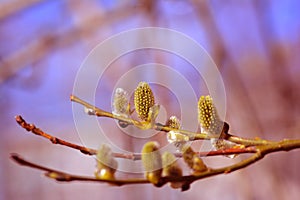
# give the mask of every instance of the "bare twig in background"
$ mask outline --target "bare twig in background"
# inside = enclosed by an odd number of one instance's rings
[[[20,48],[10,55],[6,55],[2,58],[0,70],[0,84],[6,80],[10,77],[14,75],[20,70],[24,67],[43,59],[44,57],[48,55],[53,51],[65,48],[79,41],[80,39],[89,38],[91,33],[97,31],[99,27],[110,24],[118,20],[123,19],[131,15],[135,10],[134,6],[126,5],[115,10],[109,11],[105,13],[92,15],[88,18],[75,26],[73,26],[59,33],[49,33],[45,36],[42,36],[33,41],[29,41],[27,45],[23,48]],[[111,16],[108,18],[105,16]]]
[[[44,0],[9,0],[11,1],[7,1],[0,3],[0,20],[5,18],[9,16],[17,13],[31,6],[33,6],[43,1]]]
[[[281,107],[279,111],[281,111],[282,120],[284,124],[286,129],[290,126],[294,126],[296,122],[294,121],[295,117],[290,117],[292,113],[291,110],[294,110],[296,103],[295,96],[293,92],[293,84],[291,75],[289,72],[288,67],[290,60],[288,57],[287,51],[285,51],[285,44],[279,41],[279,37],[275,29],[274,24],[274,19],[271,15],[266,13],[271,13],[271,1],[253,1],[253,3],[258,25],[260,36],[262,39],[262,43],[264,46],[268,61],[267,65],[269,65],[267,68],[269,72],[274,92],[279,98]]]

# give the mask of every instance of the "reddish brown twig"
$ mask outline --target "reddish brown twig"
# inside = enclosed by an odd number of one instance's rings
[[[20,115],[16,116],[16,120],[19,125],[28,131],[45,138],[49,140],[53,143],[55,144],[59,144],[65,146],[78,150],[84,154],[90,155],[94,155],[98,152],[97,151],[96,149],[89,148],[68,142],[59,138],[53,136],[45,132],[38,128],[33,124],[30,124],[25,121]],[[236,154],[255,153],[256,151],[255,147],[248,147],[244,148],[234,148],[221,150],[217,150],[204,152],[198,152],[199,157],[212,156],[227,155]],[[136,160],[140,160],[141,158],[141,154],[139,153],[134,153],[128,154],[113,152],[114,157],[126,159]],[[182,153],[175,153],[176,158],[177,157],[182,157]]]
[[[80,150],[83,153],[88,155],[92,155],[96,154],[96,150],[88,148],[71,143],[48,134],[44,132],[33,124],[29,124],[19,115],[15,117],[16,120],[19,125],[28,131],[48,139],[54,144],[58,144],[70,147],[71,148]]]
[[[196,175],[181,176],[175,177],[162,177],[158,186],[162,186],[169,182],[184,182],[182,190],[187,190],[192,182],[205,178],[221,174],[226,174],[248,166],[263,158],[267,154],[279,151],[288,151],[294,149],[300,148],[300,140],[291,140],[285,139],[278,142],[272,142],[258,139],[256,140],[239,138],[239,137],[230,135],[231,138],[237,142],[253,144],[249,147],[243,147],[235,149],[234,148],[214,151],[206,152],[198,152],[199,156],[209,156],[226,155],[248,153],[254,153],[250,157],[232,165],[221,168],[214,169],[209,167],[208,170]],[[103,182],[118,186],[129,184],[142,184],[149,183],[149,181],[144,179],[131,179],[121,180],[115,179],[111,180],[107,180],[84,176],[75,175],[56,170],[33,163],[25,160],[17,154],[12,154],[11,158],[19,164],[44,171],[46,171],[45,175],[50,178],[60,181],[68,182],[75,181],[82,181]],[[44,132],[33,124],[29,124],[20,116],[16,116],[16,120],[21,127],[35,134],[46,138],[52,142],[52,143],[67,146],[71,148],[79,150],[83,153],[88,155],[92,155],[96,154],[96,150],[77,145],[52,136]],[[116,157],[136,160],[141,158],[141,154],[130,154],[114,153],[113,155]],[[175,156],[182,157],[182,153],[175,153]]]
[[[169,182],[184,182],[189,184],[195,181],[205,178],[221,174],[227,174],[232,172],[246,167],[256,162],[261,159],[266,155],[274,152],[281,151],[287,151],[295,149],[300,148],[300,140],[290,140],[284,139],[284,140],[271,144],[259,146],[256,147],[256,152],[250,157],[232,165],[220,168],[215,169],[209,168],[208,170],[196,175],[183,176],[175,177],[162,177],[159,187]],[[25,166],[26,166],[48,172],[45,175],[50,178],[54,179],[58,181],[64,181],[68,182],[73,181],[84,181],[105,182],[110,184],[119,186],[129,184],[140,184],[149,183],[149,180],[139,179],[113,180],[108,180],[98,179],[91,177],[82,176],[74,175],[44,167],[40,165],[29,162],[20,157],[18,154],[12,154],[11,158],[19,164]]]
[[[16,162],[21,165],[40,170],[47,172],[44,175],[55,180],[64,182],[79,181],[99,182],[103,182],[118,186],[121,186],[125,184],[140,184],[149,183],[149,181],[148,180],[140,179],[136,179],[116,180],[110,180],[94,178],[95,177],[80,176],[67,173],[57,170],[42,166],[28,161],[24,159],[19,155],[15,153],[13,153],[12,155],[11,153],[11,158]]]

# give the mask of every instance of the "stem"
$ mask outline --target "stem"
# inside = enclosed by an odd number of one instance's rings
[[[114,180],[100,179],[92,177],[83,176],[75,175],[67,173],[57,170],[46,167],[27,161],[17,154],[13,153],[12,155],[11,153],[11,158],[16,162],[21,165],[37,169],[42,171],[46,171],[45,176],[54,179],[58,181],[65,182],[78,181],[103,182],[118,186],[121,186],[125,184],[142,184],[149,183],[149,181],[144,179],[134,179],[118,180]]]
[[[210,176],[214,175],[223,174],[227,174],[240,169],[248,166],[252,164],[253,164],[261,159],[266,155],[272,153],[280,151],[287,151],[295,149],[300,148],[300,140],[289,140],[285,139],[283,140],[278,142],[274,142],[271,144],[264,145],[256,147],[256,153],[250,157],[237,163],[230,166],[224,167],[225,168],[214,169],[207,173],[199,176],[195,176],[195,180],[196,180]]]
[[[137,125],[141,122],[130,118],[123,117],[118,115],[115,115],[109,112],[103,110],[86,102],[78,97],[71,95],[70,98],[71,101],[78,103],[89,109],[90,109],[94,112],[89,113],[91,114],[100,117],[106,117],[119,120],[123,122],[125,122],[129,125]],[[191,137],[193,138],[196,134],[193,132],[185,130],[174,129],[167,126],[162,125],[158,123],[157,123],[151,128],[160,131],[168,132],[173,130],[181,133]],[[207,134],[197,134],[199,139],[209,139],[213,137],[208,137]]]
[[[300,140],[289,140],[285,139],[274,143],[270,145],[264,145],[255,147],[255,152],[252,156],[237,163],[232,165],[221,168],[213,169],[209,169],[201,174],[184,176],[176,177],[162,177],[160,186],[161,186],[169,182],[182,182],[190,184],[195,181],[205,178],[221,174],[227,174],[246,167],[253,164],[261,159],[266,155],[274,152],[283,151],[287,151],[295,149],[300,148]],[[142,184],[149,183],[149,181],[144,179],[137,179],[115,180],[110,180],[98,179],[91,177],[81,176],[69,174],[64,172],[41,166],[42,165],[35,164],[25,160],[17,154],[11,154],[11,158],[19,164],[25,166],[38,169],[47,172],[45,175],[50,178],[60,181],[70,182],[71,181],[82,181],[105,182],[113,185],[120,186],[130,184]],[[254,151],[254,149],[251,150]]]
[[[228,138],[227,139],[232,142],[239,144],[241,144],[247,146],[255,146],[264,145],[273,144],[277,142],[267,140],[259,139],[255,139],[243,138],[228,134]]]
[[[34,134],[45,138],[49,140],[54,144],[57,144],[69,147],[78,150],[82,153],[88,155],[94,155],[98,154],[96,149],[89,148],[68,142],[64,140],[51,135],[45,132],[38,128],[33,124],[30,124],[25,121],[21,116],[15,116],[16,120],[19,125],[23,128],[30,132],[34,133]],[[197,153],[200,157],[225,155],[236,154],[255,153],[256,149],[252,147],[246,147],[248,148],[234,149],[236,148],[220,150],[204,152],[199,152]],[[114,157],[119,158],[134,160],[140,160],[141,158],[141,153],[133,153],[129,154],[119,153],[114,152],[113,155]],[[182,157],[182,153],[175,153],[176,158],[177,157]]]
[[[119,120],[125,122],[129,125],[133,125],[133,122],[140,123],[137,121],[133,120],[129,118],[124,117],[112,114],[112,113],[105,111],[97,107],[92,105],[85,101],[73,95],[71,95],[70,98],[71,101],[78,103],[89,109],[90,109],[94,112],[90,113],[91,114],[100,117],[106,117]]]
[[[76,149],[83,153],[83,154],[92,155],[96,154],[98,152],[94,149],[92,149],[77,145],[66,141],[53,136],[42,131],[41,129],[37,128],[36,127],[34,124],[29,124],[19,115],[15,117],[15,118],[18,124],[23,128],[30,132],[48,139],[54,144],[59,144],[65,146],[67,146],[71,148]]]
[[[89,109],[93,111],[91,114],[100,117],[106,117],[119,120],[128,124],[129,125],[134,125],[139,128],[138,124],[140,124],[140,122],[136,120],[112,114],[112,113],[103,110],[94,106],[83,100],[78,97],[71,95],[70,97],[71,101],[78,103]],[[209,140],[213,138],[219,138],[215,136],[210,136],[204,133],[197,133],[185,130],[179,129],[174,129],[167,126],[165,126],[159,123],[157,123],[151,128],[153,129],[166,132],[173,131],[186,135],[190,137],[190,140]],[[260,145],[271,144],[274,142],[266,140],[243,138],[228,134],[228,136],[227,140],[228,140],[235,143],[240,144],[247,146],[255,146]]]

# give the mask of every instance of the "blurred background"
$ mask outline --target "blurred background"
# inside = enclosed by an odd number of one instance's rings
[[[225,84],[227,99],[227,112],[226,119],[230,124],[232,133],[245,137],[259,137],[276,140],[284,138],[300,138],[300,92],[300,56],[300,2],[296,0],[235,1],[205,0],[88,0],[0,0],[0,7],[0,135],[0,199],[110,199],[114,198],[131,199],[198,199],[297,199],[300,195],[299,150],[276,153],[268,156],[258,163],[240,171],[207,179],[194,183],[189,191],[181,193],[166,186],[162,188],[155,188],[150,185],[137,185],[114,187],[105,184],[85,183],[58,183],[43,177],[39,171],[22,167],[12,162],[9,158],[10,153],[15,152],[19,153],[29,160],[58,169],[78,174],[93,175],[95,160],[78,152],[61,146],[54,145],[42,138],[29,134],[15,123],[14,116],[20,114],[27,120],[55,136],[80,144],[80,140],[73,121],[72,105],[69,99],[77,72],[83,60],[96,45],[113,35],[130,29],[151,26],[170,28],[188,35],[204,47],[215,61],[222,75]],[[202,78],[195,76],[193,68],[175,55],[170,55],[163,52],[145,50],[124,56],[115,62],[105,74],[97,91],[97,106],[109,110],[113,83],[126,71],[137,65],[150,62],[163,63],[177,70],[189,80],[195,89],[197,95],[207,95]],[[136,152],[140,151],[142,143],[137,144],[124,135],[116,133],[114,138],[118,144],[125,148],[130,148]],[[160,102],[176,113],[171,96],[156,87],[155,92],[161,97]],[[208,163],[221,164],[231,162],[225,157],[217,161],[207,160]],[[116,126],[110,120],[98,119],[110,127]]]

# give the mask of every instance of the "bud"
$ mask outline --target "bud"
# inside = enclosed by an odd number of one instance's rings
[[[167,134],[167,138],[168,142],[173,144],[177,149],[178,147],[178,150],[181,150],[184,145],[189,141],[189,137],[180,133],[179,133],[175,131],[169,131]]]
[[[168,142],[173,144],[179,150],[189,141],[189,137],[174,130],[175,131],[169,131],[167,134],[167,138]],[[166,126],[167,126],[174,129],[180,129],[181,127],[180,120],[175,116],[171,116],[167,122],[166,121]]]
[[[213,147],[217,150],[222,150],[230,148],[242,148],[244,147],[235,143],[234,143],[222,138],[223,137],[227,134],[229,129],[229,125],[225,122],[221,121],[217,113],[216,107],[213,105],[213,101],[211,97],[209,96],[201,96],[198,103],[198,119],[201,126],[201,131],[210,135],[219,135],[222,137],[220,138],[211,138],[211,143]],[[237,155],[229,155],[227,157],[233,158]]]
[[[174,129],[180,129],[181,125],[180,120],[175,116],[171,116],[167,122],[166,125],[167,126]]]
[[[155,102],[153,93],[148,83],[144,82],[140,82],[135,90],[134,95],[134,102],[135,108],[139,118],[144,121],[147,121],[148,119],[149,110],[153,105],[154,107]]]
[[[95,115],[95,111],[92,109],[85,107],[84,108],[84,112],[89,115]]]
[[[112,152],[109,146],[105,144],[102,144],[100,148],[98,149],[96,157],[97,159],[97,167],[95,171],[95,174],[96,178],[102,179],[111,180],[115,179],[114,175],[118,166],[118,164],[114,157],[113,158]]]
[[[160,180],[162,173],[162,160],[161,155],[159,151],[159,145],[157,142],[151,141],[149,142],[147,142],[143,147],[142,151],[142,155],[141,159],[145,170],[145,177],[153,184],[157,186],[159,185]]]
[[[115,91],[113,99],[113,109],[112,113],[115,115],[126,117],[128,117],[130,113],[129,101],[128,94],[125,90],[121,88],[117,88]]]
[[[208,168],[207,167],[203,161],[199,156],[194,156],[193,159],[193,166],[194,174],[196,175],[203,172],[207,171]]]
[[[212,138],[211,141],[211,143],[215,150],[223,150],[232,148],[239,149],[245,148],[245,146],[240,144],[237,144],[228,140],[222,139]],[[232,154],[230,155],[226,155],[226,157],[233,158],[234,158],[238,155],[236,154]]]
[[[178,164],[176,159],[174,155],[169,152],[164,152],[163,156],[162,154],[163,173],[162,171],[163,176],[172,177],[176,178],[177,177],[181,177],[182,175],[182,170]],[[175,188],[180,188],[182,187],[182,183],[180,182],[171,182],[170,185],[171,187],[177,189]]]
[[[152,123],[153,126],[155,122],[155,120],[157,117],[159,113],[160,107],[160,105],[156,104],[154,105],[151,107],[150,107],[148,115],[148,117],[147,121]]]
[[[182,149],[183,153],[183,159],[188,166],[189,168],[193,169],[193,158],[195,154],[195,153],[190,146],[186,146]]]
[[[197,175],[198,174],[207,171],[208,169],[204,162],[203,161],[197,154],[197,153],[193,151],[193,149],[189,146],[185,146],[183,150],[183,158],[187,165],[193,170],[193,174]]]
[[[224,124],[220,119],[217,112],[216,107],[214,106],[212,98],[208,95],[209,96],[202,96],[199,98],[198,105],[198,120],[201,126],[201,131],[210,135],[216,135],[220,134],[223,128],[223,124]]]

